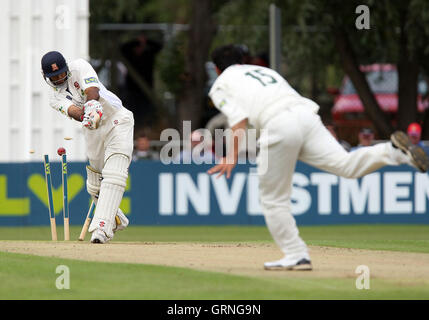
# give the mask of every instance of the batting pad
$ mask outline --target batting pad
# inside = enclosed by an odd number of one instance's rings
[[[114,232],[125,229],[128,226],[129,222],[128,218],[126,217],[120,208],[118,208],[118,211],[115,217],[115,221],[113,230]]]
[[[125,190],[126,182],[128,175],[129,158],[122,154],[114,154],[109,157],[102,171],[102,178],[99,195],[96,208],[93,219],[88,230],[90,232],[91,232],[98,228],[104,231],[109,238],[113,238],[113,228],[115,224],[115,218]]]
[[[97,171],[93,168],[87,164],[86,168],[87,174],[87,179],[86,184],[87,188],[87,192],[94,198],[98,197],[100,189],[102,177],[101,173]]]

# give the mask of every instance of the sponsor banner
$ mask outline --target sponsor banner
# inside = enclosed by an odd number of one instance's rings
[[[258,198],[258,179],[255,166],[249,165],[238,165],[231,178],[211,176],[205,173],[212,165],[191,165],[177,164],[165,165],[159,162],[140,161],[131,163],[129,176],[121,207],[133,225],[207,225],[250,224],[261,225],[265,224]],[[313,168],[299,161],[293,179],[294,186],[291,198],[293,213],[299,225],[317,225],[359,223],[429,223],[428,207],[429,189],[429,177],[406,166],[386,167],[359,179],[345,179]],[[1,163],[0,168],[0,225],[49,225],[48,202],[43,163],[29,163],[9,164]],[[70,217],[70,224],[83,225],[91,200],[86,190],[86,177],[85,162],[69,162],[68,167],[68,193]],[[54,209],[58,223],[62,223],[62,203],[61,166],[60,162],[51,162],[51,169],[53,189]]]

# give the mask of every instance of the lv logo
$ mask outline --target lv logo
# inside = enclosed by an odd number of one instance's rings
[[[29,188],[44,205],[48,208],[48,201],[46,185],[45,179],[42,175],[38,174],[34,174],[29,177],[27,184]],[[72,174],[67,178],[68,186],[68,198],[70,203],[76,195],[81,191],[84,185],[84,180],[81,175],[77,174]],[[52,188],[53,199],[54,205],[54,211],[56,215],[61,212],[63,206],[62,195],[62,187],[61,185],[57,188]]]

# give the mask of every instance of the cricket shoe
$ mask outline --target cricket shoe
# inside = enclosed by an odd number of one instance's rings
[[[106,233],[101,229],[95,229],[92,233],[91,239],[91,243],[106,243],[112,239],[108,237],[107,237]]]
[[[427,172],[429,168],[429,159],[424,150],[420,147],[413,144],[409,138],[407,134],[401,131],[395,131],[391,136],[391,142],[394,147],[399,149],[408,156],[409,160],[413,166],[417,168],[421,172]]]
[[[128,226],[129,222],[128,218],[125,216],[121,209],[118,209],[117,215],[115,217],[115,223],[113,229],[114,234],[116,232],[124,229]]]
[[[299,254],[295,255],[288,255],[281,259],[276,261],[268,262],[264,263],[264,269],[267,270],[312,270],[312,266],[310,258],[308,254]]]

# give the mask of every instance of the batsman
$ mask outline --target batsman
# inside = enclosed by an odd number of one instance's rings
[[[134,118],[133,113],[125,108],[118,97],[104,87],[91,65],[84,58],[71,61],[68,65],[62,53],[55,51],[51,51],[42,56],[41,63],[43,78],[50,87],[50,106],[69,118],[81,122],[86,142],[86,151],[89,162],[87,166],[87,190],[96,205],[94,216],[88,230],[91,234],[91,243],[105,243],[112,239],[115,232],[127,227],[129,221],[119,207],[125,190],[133,147]]]

